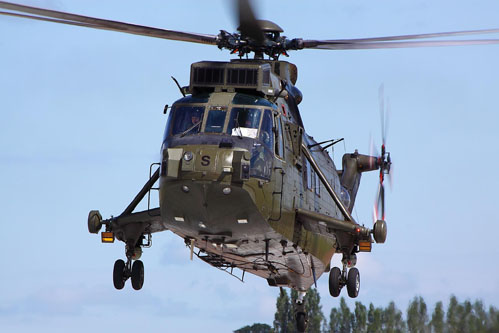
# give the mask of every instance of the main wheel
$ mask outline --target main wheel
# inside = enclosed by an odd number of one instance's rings
[[[113,279],[114,287],[119,290],[123,289],[125,282],[124,276],[125,266],[125,262],[120,259],[115,261],[113,272]]]
[[[306,331],[306,314],[303,312],[298,312],[296,315],[296,321],[297,331],[301,333]]]
[[[348,294],[351,298],[355,298],[358,296],[360,289],[360,274],[357,268],[356,269],[355,267],[350,269],[348,273],[347,284],[347,288]]]
[[[336,297],[338,297],[340,293],[341,289],[340,282],[341,274],[341,270],[337,267],[333,267],[330,272],[329,275],[329,289],[331,296]]]
[[[142,288],[144,281],[144,266],[142,261],[138,260],[137,260],[133,263],[132,267],[131,278],[132,286],[135,290],[139,290]]]

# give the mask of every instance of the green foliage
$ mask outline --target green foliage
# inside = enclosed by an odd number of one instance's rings
[[[398,309],[392,300],[387,307],[383,310],[382,315],[382,328],[383,332],[395,333],[402,332],[406,332],[406,327],[405,322],[403,319],[402,312]]]
[[[332,308],[329,317],[329,323],[325,320],[320,302],[320,296],[316,289],[310,289],[305,297],[305,310],[308,316],[308,323],[307,332],[316,333],[379,333],[383,332],[394,333],[410,332],[425,333],[495,333],[499,332],[499,310],[491,305],[487,312],[481,300],[472,301],[468,300],[460,303],[454,295],[450,297],[446,313],[442,301],[436,303],[431,314],[428,314],[427,305],[422,297],[418,296],[411,300],[407,309],[406,320],[404,320],[402,312],[396,307],[395,302],[390,302],[385,308],[375,307],[371,302],[368,308],[360,302],[355,302],[355,307],[352,311],[342,296],[337,307]],[[255,324],[251,326],[246,326],[234,332],[238,333],[287,333],[296,332],[295,319],[297,292],[292,289],[289,296],[285,289],[281,289],[276,304],[276,312],[274,317],[273,328],[265,324]]]
[[[305,305],[305,311],[308,317],[308,332],[321,332],[322,324],[325,318],[322,311],[322,307],[320,304],[320,295],[316,289],[311,288],[308,291],[304,299]]]
[[[236,333],[272,333],[273,331],[271,327],[269,325],[260,323],[256,323],[251,326],[246,326],[235,331],[233,332]]]
[[[460,305],[457,299],[454,295],[452,295],[449,301],[449,303],[446,318],[446,325],[447,329],[451,332],[460,332],[459,325],[459,321],[463,311],[462,310],[462,305]]]
[[[290,300],[286,291],[284,288],[280,288],[280,293],[277,299],[276,304],[276,311],[273,324],[274,328],[274,332],[279,333],[291,333],[288,327],[288,323],[292,321],[293,316],[291,307]]]
[[[421,296],[417,296],[411,301],[407,310],[407,323],[408,331],[412,333],[424,333],[429,331],[428,323],[428,319],[427,308],[426,304]]]
[[[443,308],[443,303],[440,301],[436,303],[435,308],[433,312],[431,321],[430,323],[431,331],[435,333],[443,333],[444,331],[444,316],[445,314]]]
[[[357,333],[359,333],[366,332],[367,328],[367,309],[363,304],[359,302],[355,302],[354,319],[353,325],[352,328],[352,332]]]
[[[329,326],[329,332],[334,333],[340,332],[340,312],[338,309],[334,308],[333,308],[330,313]]]
[[[371,303],[370,302],[369,309],[367,316],[367,332],[372,333],[377,333],[382,332],[382,308],[374,307],[375,306]]]

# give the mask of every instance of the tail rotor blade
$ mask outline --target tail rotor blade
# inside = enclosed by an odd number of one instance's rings
[[[379,88],[379,92],[378,96],[379,100],[379,107],[381,124],[382,142],[383,146],[385,143],[385,139],[384,135],[385,131],[384,127],[385,123],[384,116],[385,109],[384,100],[384,85],[385,84],[381,83]]]

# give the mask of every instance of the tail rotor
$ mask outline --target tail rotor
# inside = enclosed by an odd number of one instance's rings
[[[386,139],[390,109],[390,101],[387,99],[385,108],[384,86],[382,83],[379,88],[379,101],[381,125],[382,143],[381,150],[381,154],[376,157],[376,163],[380,171],[379,176],[379,182],[378,191],[374,208],[374,220],[385,220],[385,190],[384,185],[385,175],[389,175],[388,178],[391,186],[390,168],[392,163],[390,153],[386,151]]]

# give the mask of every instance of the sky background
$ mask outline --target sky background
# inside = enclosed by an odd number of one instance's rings
[[[202,60],[229,60],[229,53],[213,47],[47,23],[0,17],[0,239],[3,256],[0,272],[0,327],[2,331],[41,332],[117,329],[123,332],[149,331],[228,332],[255,322],[272,324],[278,290],[267,286],[266,280],[247,275],[244,284],[196,259],[189,261],[189,252],[181,239],[168,232],[153,235],[153,247],[144,251],[146,281],[140,293],[133,290],[128,281],[124,290],[116,291],[112,284],[113,261],[124,256],[123,243],[101,244],[98,236],[87,233],[87,213],[98,208],[104,217],[120,214],[147,179],[151,162],[157,162],[166,116],[162,114],[164,104],[171,104],[181,96],[170,76],[175,76],[183,86],[188,84],[190,64]],[[369,153],[370,137],[380,144],[380,123],[378,107],[378,87],[383,82],[391,104],[387,146],[394,162],[393,189],[387,193],[388,240],[384,245],[374,245],[372,254],[359,254],[357,266],[361,273],[361,293],[356,300],[384,307],[392,299],[403,312],[412,298],[421,294],[430,306],[455,294],[459,300],[480,298],[488,305],[499,306],[498,221],[497,217],[499,148],[499,45],[461,47],[350,51],[309,50],[291,53],[289,60],[299,67],[297,86],[305,95],[300,107],[306,131],[318,141],[344,137],[346,142],[335,147],[334,158],[338,166],[344,151]],[[259,18],[276,21],[290,38],[321,39],[368,37],[491,28],[499,28],[497,1],[280,1],[254,1]],[[85,15],[183,31],[217,34],[220,29],[236,30],[231,1],[147,1],[47,0],[22,3]],[[363,176],[354,216],[367,226],[372,224],[372,208],[376,194],[377,173]],[[325,316],[339,301],[329,296],[326,274],[317,282]]]

